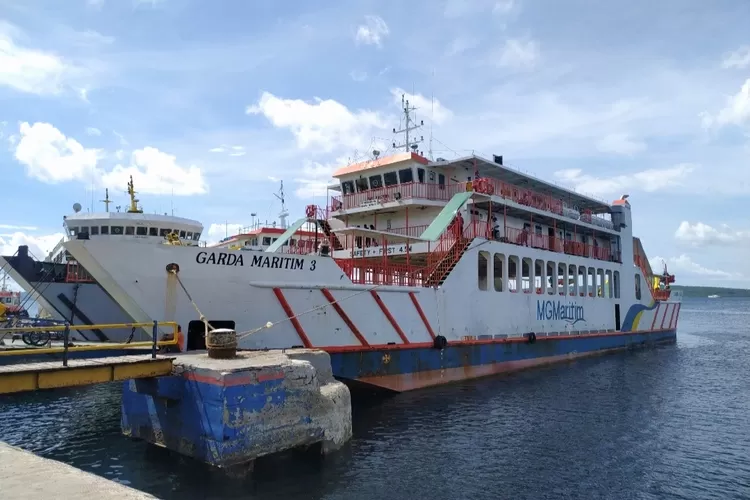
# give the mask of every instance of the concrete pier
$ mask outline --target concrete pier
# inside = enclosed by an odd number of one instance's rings
[[[43,458],[0,441],[0,497],[4,500],[36,500],[40,499],[75,500],[86,498],[101,500],[138,500],[155,499],[155,497],[57,461]]]
[[[253,460],[261,456],[294,448],[320,443],[324,453],[339,448],[352,437],[351,398],[347,387],[333,378],[329,355],[322,351],[303,349],[239,352],[234,359],[211,359],[205,352],[176,355],[172,376],[126,381],[122,401],[122,433],[175,451],[218,467],[230,467],[242,464],[251,465]]]

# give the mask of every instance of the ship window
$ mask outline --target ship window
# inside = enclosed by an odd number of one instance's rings
[[[123,226],[112,226],[111,229],[111,234],[116,235],[122,235],[123,233]]]
[[[191,240],[193,239],[193,233],[191,232],[187,232],[186,235],[186,239]]]
[[[361,178],[356,179],[355,184],[356,184],[357,192],[361,192],[369,190],[368,186],[368,182],[367,178],[359,177]]]
[[[354,192],[354,185],[353,181],[346,181],[341,183],[342,189],[342,191],[344,195],[353,194]]]
[[[292,247],[296,246],[296,239],[292,238],[289,241],[289,246],[293,246]]]
[[[135,227],[131,226],[126,226],[125,229],[125,234],[131,236],[135,234]]]
[[[164,237],[165,237],[170,233],[170,229],[165,228],[161,228],[159,231],[159,236]]]
[[[395,172],[389,172],[383,174],[384,185],[386,186],[390,186],[398,184],[398,174]]]
[[[508,290],[511,292],[517,292],[519,287],[518,286],[518,256],[510,256],[508,260]]]
[[[270,237],[263,237],[262,242],[262,244],[263,246],[267,246],[271,244],[271,240]]]
[[[586,296],[586,269],[583,265],[578,268],[578,292],[579,296]]]
[[[531,293],[531,276],[532,260],[529,258],[522,258],[522,288],[524,293]]]
[[[101,226],[100,229],[101,234],[104,235],[108,235],[109,233],[109,226]]]
[[[495,291],[502,292],[504,289],[504,274],[505,256],[499,253],[495,253],[494,256],[493,267],[494,287]]]
[[[485,251],[480,251],[478,254],[478,285],[480,290],[488,290],[488,269],[489,253]]]
[[[614,297],[616,298],[620,298],[620,276],[619,271],[614,271],[613,279],[614,291]]]
[[[179,237],[182,239],[186,238],[186,231],[182,230],[179,233]]]
[[[595,277],[596,270],[590,266],[588,269],[588,279],[587,277],[588,289],[587,287],[589,297],[594,297],[596,293],[596,275]]]
[[[425,169],[423,168],[417,168],[418,180],[419,183],[424,183],[425,179]]]
[[[374,175],[369,177],[370,185],[372,189],[377,189],[382,187],[383,185],[382,179],[381,175]]]
[[[445,175],[443,174],[438,174],[438,185],[441,187],[438,189],[444,189],[445,183]]]
[[[97,226],[92,226],[90,229],[90,234],[93,235],[98,235],[99,233],[99,227]]]
[[[546,279],[547,287],[547,292],[550,296],[556,294],[557,282],[557,274],[555,271],[556,267],[556,263],[548,260],[547,267]]]
[[[603,298],[607,296],[604,285],[605,281],[604,276],[604,269],[597,269],[597,292],[598,296]]]
[[[577,275],[577,269],[575,265],[570,265],[568,269],[567,282],[568,295],[577,296],[578,292],[577,281],[576,277]]]
[[[197,232],[196,232],[194,233],[193,234],[193,240],[197,241],[200,240],[201,233]]]
[[[69,230],[69,235],[71,236],[75,236],[77,233],[78,232],[78,228],[76,227],[70,227]]]
[[[536,260],[534,266],[534,289],[537,294],[543,294],[543,287],[545,286],[543,273],[544,271],[544,260]]]
[[[158,236],[158,228],[153,227],[149,227],[149,236]]]
[[[559,263],[558,266],[558,280],[557,284],[558,290],[560,295],[567,295],[568,291],[567,292],[568,286],[567,287],[568,280],[566,274],[566,270],[567,266],[563,263]]]
[[[85,234],[89,233],[89,228],[87,227],[81,227],[79,230],[79,234]]]
[[[640,274],[635,274],[635,292],[636,300],[641,300],[641,285]]]
[[[402,169],[398,171],[399,179],[399,180],[401,184],[413,182],[413,172],[411,168],[407,168],[409,169]]]
[[[143,226],[140,226],[136,227],[136,235],[142,236],[146,236],[148,233],[148,228]]]

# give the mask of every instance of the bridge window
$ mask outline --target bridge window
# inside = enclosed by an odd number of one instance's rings
[[[78,232],[78,228],[76,227],[70,227],[69,230],[69,235],[71,236],[75,236],[77,233]]]
[[[104,235],[108,235],[109,233],[109,226],[101,226],[100,229],[101,234]]]
[[[635,292],[636,300],[641,300],[641,285],[640,274],[635,274]]]
[[[116,235],[122,235],[124,230],[123,227],[124,226],[112,226],[111,229],[111,234]]]
[[[99,233],[99,227],[97,226],[91,226],[90,230],[90,234],[93,235],[98,235]]]
[[[179,236],[182,240],[183,239],[186,237],[186,231],[182,230],[179,232]]]
[[[425,169],[423,168],[417,168],[418,180],[419,183],[424,183],[425,179]]]
[[[374,175],[369,177],[370,185],[372,189],[377,189],[382,187],[383,185],[382,179],[381,175]]]
[[[81,227],[79,230],[79,234],[85,234],[89,233],[89,228],[87,227]]]
[[[170,230],[170,229],[165,228],[161,228],[160,230],[159,228],[159,236],[164,237],[165,237],[169,234]]]
[[[136,235],[143,236],[147,236],[148,232],[148,228],[143,226],[137,226],[136,229]]]
[[[196,233],[193,234],[193,240],[197,241],[200,240],[201,233],[196,232]]]
[[[493,268],[494,287],[495,291],[502,292],[504,289],[504,277],[505,255],[498,253],[494,253]]]
[[[149,227],[149,236],[158,236],[158,228],[153,227]]]
[[[262,245],[265,246],[267,246],[271,244],[271,238],[269,237],[263,237],[262,241]]]
[[[478,285],[480,290],[488,290],[488,273],[489,253],[485,251],[480,251],[478,254]]]
[[[384,185],[386,186],[390,186],[398,184],[398,174],[395,172],[388,172],[383,174]]]
[[[361,177],[357,179],[356,179],[355,183],[357,191],[357,192],[361,192],[366,191],[369,189],[368,182],[367,178]]]
[[[341,183],[342,189],[342,191],[344,195],[353,194],[354,192],[354,185],[353,181],[346,181]]]
[[[125,229],[125,234],[131,236],[135,234],[135,227],[131,226],[126,226]]]
[[[399,180],[401,184],[414,182],[413,181],[413,172],[411,168],[407,168],[409,169],[402,169],[398,171],[399,176]]]
[[[191,240],[193,239],[193,233],[191,232],[187,232],[186,235],[186,239]]]

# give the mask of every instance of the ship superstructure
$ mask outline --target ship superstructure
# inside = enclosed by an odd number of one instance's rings
[[[110,276],[105,286],[136,321],[175,320],[188,332],[188,349],[204,347],[202,314],[212,327],[236,328],[242,348],[279,348],[302,346],[323,349],[330,353],[335,376],[344,380],[400,391],[642,345],[675,341],[681,296],[670,289],[673,275],[654,276],[640,240],[633,236],[631,205],[627,194],[609,204],[506,167],[498,154],[491,159],[475,155],[452,159],[428,159],[418,152],[418,144],[407,138],[402,151],[382,156],[375,150],[370,159],[336,170],[334,189],[341,193],[331,197],[326,207],[307,206],[306,214],[260,253],[228,248],[142,247],[130,244],[116,248],[104,241],[70,241],[64,245],[95,277]],[[323,235],[319,245],[302,252],[287,244],[305,225],[314,224]],[[404,103],[406,130],[413,131],[409,103]],[[191,295],[175,293],[175,277]],[[121,252],[134,253],[138,258],[123,261]],[[164,294],[173,297],[165,309]]]

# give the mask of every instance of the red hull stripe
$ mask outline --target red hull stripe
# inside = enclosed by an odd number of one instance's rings
[[[405,349],[418,349],[428,347],[434,347],[433,342],[418,342],[420,343],[400,344],[377,344],[367,345],[367,349],[363,349],[362,346],[339,346],[315,347],[318,349],[324,350],[330,353],[339,353],[355,351],[372,350],[377,350],[381,351]],[[537,333],[536,342],[553,341],[558,340],[575,339],[630,335],[638,335],[672,331],[675,329],[654,329],[629,332],[599,332],[583,333],[576,335],[565,335],[543,336]],[[448,347],[490,344],[523,343],[529,342],[526,337],[514,337],[510,338],[475,340],[448,340]]]
[[[295,316],[292,309],[280,288],[273,288],[273,291],[281,305],[284,311],[287,315],[295,329],[305,348],[311,348],[313,347],[309,339],[303,329],[299,321]]]
[[[664,314],[662,320],[660,324],[660,328],[664,329],[664,323],[666,320],[667,314],[669,313],[669,309],[672,304],[667,304],[665,308]]]
[[[405,344],[409,344],[409,341],[401,328],[384,303],[379,295],[376,290],[371,290],[371,294],[388,320],[403,342]]]
[[[655,326],[661,307],[661,302],[659,302],[658,304],[657,302],[657,307],[655,311],[654,312],[654,316],[651,327],[650,329],[653,330]]]
[[[370,347],[370,345],[348,316],[344,311],[328,289],[323,288],[321,290],[323,294],[330,303],[361,344],[366,347]],[[356,349],[361,349],[358,345]]]
[[[409,295],[413,303],[429,334],[433,340],[436,338],[435,334],[426,316],[419,303],[415,293],[413,292],[409,292]]]
[[[676,322],[675,314],[677,313],[677,316],[679,316],[679,310],[681,306],[681,302],[675,305],[677,306],[673,309],[672,317],[670,319],[670,327],[671,329]]]

